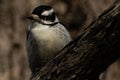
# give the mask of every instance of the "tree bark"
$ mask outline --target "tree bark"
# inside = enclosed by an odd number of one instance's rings
[[[38,72],[32,75],[31,80],[99,80],[99,76],[101,72],[103,72],[106,68],[120,57],[120,17],[120,3],[119,1],[115,3],[107,10],[105,12],[99,16],[97,20],[96,20],[82,32],[81,32],[80,36],[69,44],[62,50],[59,53],[55,58],[50,61]]]

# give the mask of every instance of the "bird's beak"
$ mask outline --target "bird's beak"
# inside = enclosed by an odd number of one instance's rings
[[[27,19],[32,20],[39,21],[40,19],[38,15],[32,14],[32,15],[27,17]]]
[[[32,20],[34,20],[34,17],[32,16],[28,16],[27,19]]]

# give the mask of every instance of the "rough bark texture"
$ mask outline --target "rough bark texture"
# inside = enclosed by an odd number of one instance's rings
[[[114,3],[108,10],[107,9],[104,13],[100,15],[98,19],[95,21],[88,27],[82,32],[80,36],[68,45],[53,59],[44,66],[40,71],[33,75],[31,80],[99,80],[99,76],[101,72],[105,71],[109,65],[110,65],[120,57],[120,26],[119,28],[120,22],[120,2],[116,2],[118,3]]]

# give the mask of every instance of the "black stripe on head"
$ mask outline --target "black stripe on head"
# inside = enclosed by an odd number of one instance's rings
[[[56,17],[55,14],[55,12],[54,12],[50,15],[41,15],[44,11],[48,11],[52,9],[52,7],[45,5],[41,5],[43,6],[39,6],[34,9],[32,13],[33,14],[39,15],[38,16],[42,19],[48,21],[50,21],[54,22]]]
[[[51,7],[46,5],[42,5],[37,7],[33,10],[32,14],[37,14],[35,15],[41,16],[41,13],[47,10],[51,10],[53,8]]]

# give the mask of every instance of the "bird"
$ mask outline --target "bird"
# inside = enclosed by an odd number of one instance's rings
[[[26,45],[28,56],[29,67],[30,67],[32,73],[35,73],[36,72],[42,67],[49,61],[57,55],[59,51],[63,48],[72,40],[69,32],[63,24],[61,23],[56,15],[55,11],[54,10],[51,6],[45,5],[41,5],[37,7],[34,8],[36,9],[33,9],[31,16],[26,17],[30,20],[29,28],[28,26],[28,32],[27,36]]]

